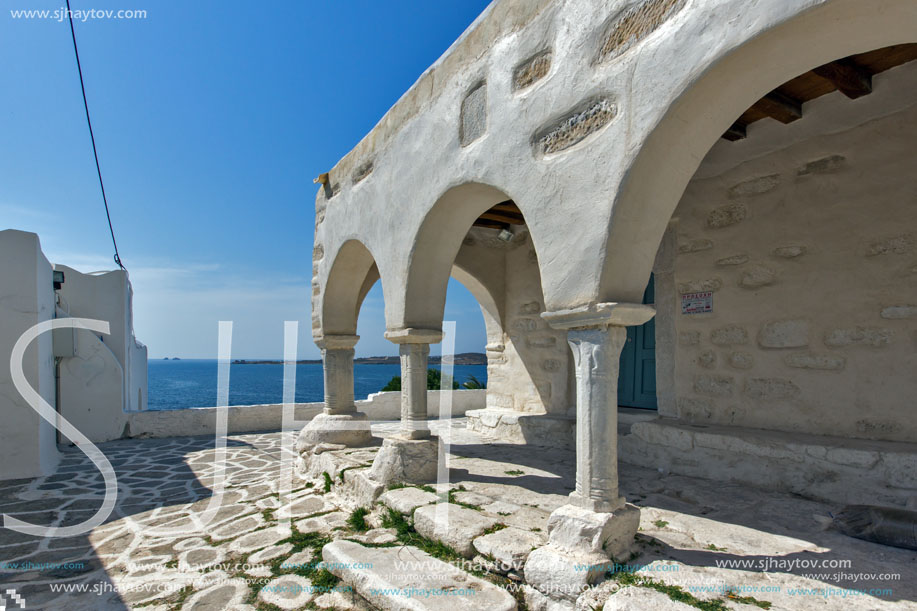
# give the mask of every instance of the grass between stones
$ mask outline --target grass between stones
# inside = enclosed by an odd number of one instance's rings
[[[323,489],[325,493],[330,492],[333,485],[333,481],[331,477],[327,472],[323,472],[322,474],[324,481]]]
[[[522,589],[518,587],[509,587],[512,582],[507,577],[497,574],[474,569],[469,561],[452,548],[440,542],[426,538],[415,531],[411,522],[399,512],[388,507],[382,517],[382,527],[395,529],[400,543],[418,548],[436,558],[477,577],[483,579],[503,588],[516,599],[518,611],[526,611],[527,607]],[[491,533],[506,527],[502,524],[496,524]]]
[[[507,525],[502,523],[497,523],[492,526],[488,528],[483,531],[482,536],[491,534],[504,529],[507,528]]]
[[[437,494],[434,488],[428,485],[416,485],[400,482],[391,484],[387,488],[387,490],[396,490],[406,488],[416,488],[427,492]]]
[[[724,599],[701,600],[679,586],[666,584],[628,571],[620,571],[609,575],[622,586],[632,586],[652,589],[664,594],[674,601],[683,603],[705,611],[730,611]],[[772,603],[768,601],[763,601],[750,597],[744,597],[731,594],[727,594],[726,598],[730,601],[742,604],[748,604],[757,606],[763,609],[770,609]]]
[[[353,530],[357,532],[365,532],[369,529],[369,525],[366,521],[365,517],[370,513],[370,509],[367,507],[359,507],[352,512],[348,518],[347,521],[348,526]]]
[[[345,483],[344,474],[348,471],[354,469],[358,469],[372,467],[372,463],[362,463],[364,464],[349,466],[344,468],[340,471],[338,476],[341,483]]]
[[[454,489],[449,491],[447,495],[447,501],[452,504],[458,505],[472,510],[481,511],[481,507],[473,504],[457,501],[454,497],[457,492],[463,492],[467,489],[462,485],[460,485]]]

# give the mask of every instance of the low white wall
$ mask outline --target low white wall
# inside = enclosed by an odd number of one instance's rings
[[[133,437],[161,437],[211,435],[215,434],[217,408],[194,408],[178,410],[146,411],[128,414],[129,423],[128,436]],[[233,406],[228,408],[228,430],[230,434],[251,432],[280,431],[282,426],[282,404],[267,404],[263,405]],[[358,411],[365,412],[372,421],[391,421],[400,419],[400,392],[373,393],[368,399],[356,402]],[[451,412],[453,417],[464,416],[467,411],[485,407],[486,390],[460,390],[452,392],[452,407]],[[299,428],[322,410],[323,403],[296,403],[294,414]],[[429,391],[428,396],[428,416],[438,418],[442,391]]]

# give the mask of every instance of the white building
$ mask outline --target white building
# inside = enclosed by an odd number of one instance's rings
[[[0,334],[0,432],[0,479],[35,477],[52,473],[58,461],[57,443],[69,443],[66,438],[60,439],[54,426],[42,419],[15,388],[11,372],[11,356],[14,346],[24,332],[42,322],[68,317],[92,319],[107,322],[111,333],[105,335],[82,329],[58,329],[40,334],[26,349],[23,365],[26,380],[55,411],[95,443],[116,439],[125,435],[129,412],[144,410],[146,406],[147,372],[147,349],[134,338],[132,315],[132,289],[126,270],[84,274],[63,265],[52,265],[43,255],[37,234],[14,230],[0,231]]]
[[[623,536],[637,525],[617,486],[617,459],[713,479],[731,479],[822,498],[900,505],[917,492],[917,163],[917,4],[912,0],[619,0],[497,0],[417,82],[350,153],[318,179],[313,280],[313,333],[325,355],[327,416],[312,423],[301,438],[304,452],[322,440],[359,444],[362,435],[325,431],[327,423],[364,422],[353,410],[351,367],[360,303],[375,281],[382,280],[388,338],[401,345],[403,381],[401,440],[386,441],[373,469],[378,477],[425,478],[431,471],[392,468],[398,464],[423,464],[433,451],[424,419],[426,357],[429,344],[439,342],[448,278],[457,277],[479,298],[489,331],[487,409],[469,414],[472,428],[509,442],[573,443],[578,453],[576,490],[556,518],[568,535],[590,519]],[[557,542],[531,555],[525,577],[537,585],[564,546]],[[620,456],[618,406],[656,410],[626,413]]]

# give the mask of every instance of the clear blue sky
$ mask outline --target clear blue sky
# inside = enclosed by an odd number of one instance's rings
[[[318,0],[261,3],[206,0],[71,0],[72,9],[146,9],[145,20],[90,19],[75,24],[99,153],[121,257],[130,272],[135,292],[135,331],[154,357],[214,358],[218,320],[234,320],[234,356],[246,359],[281,356],[283,320],[300,320],[300,358],[318,355],[310,336],[309,298],[315,188],[311,180],[344,156],[486,7],[487,0],[386,1]],[[6,0],[0,15],[0,226],[37,232],[48,259],[88,272],[113,268],[111,244],[101,202],[67,21],[11,18],[10,9],[59,9],[64,0]],[[455,281],[451,282],[445,318],[458,321],[458,351],[484,351],[483,319],[474,298]],[[364,304],[360,319],[358,355],[395,354],[397,349],[383,338],[382,296],[378,283]]]

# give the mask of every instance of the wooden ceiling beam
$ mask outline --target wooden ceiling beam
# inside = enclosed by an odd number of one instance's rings
[[[479,218],[482,219],[496,221],[509,224],[522,225],[526,223],[521,213],[503,212],[495,211],[492,209],[482,214]]]
[[[829,81],[848,98],[855,99],[867,95],[872,92],[872,74],[848,59],[841,59],[820,66],[812,70],[813,73]]]
[[[726,140],[733,141],[744,139],[747,137],[747,127],[744,123],[736,122],[721,136]]]
[[[785,124],[798,120],[802,117],[802,111],[800,102],[775,90],[766,95],[753,105],[753,108]]]
[[[517,207],[515,203],[510,202],[508,203],[504,203],[498,204],[492,207],[489,211],[499,211],[519,213],[521,214],[521,210]]]
[[[509,224],[478,218],[472,225],[476,227],[481,227],[495,229],[509,229]]]

